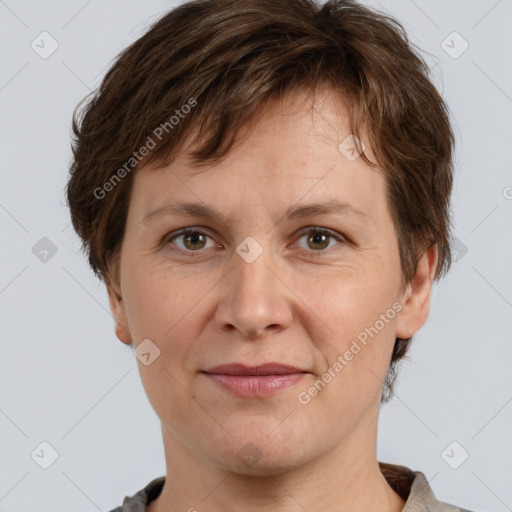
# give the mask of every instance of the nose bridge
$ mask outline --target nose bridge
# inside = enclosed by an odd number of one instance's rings
[[[233,259],[235,278],[238,283],[237,292],[243,295],[252,295],[245,292],[252,290],[265,293],[265,288],[271,284],[269,281],[269,274],[273,275],[269,269],[275,260],[271,252],[269,239],[264,242],[259,236],[259,241],[255,238],[251,236],[243,240],[236,248],[236,254]]]
[[[282,283],[277,279],[274,269],[278,266],[270,248],[270,238],[259,237],[259,241],[254,237],[246,237],[237,247],[233,255],[233,266],[223,293],[223,298],[218,311],[218,320],[224,328],[228,325],[235,327],[247,336],[252,337],[258,336],[267,329],[273,329],[285,327],[291,320],[291,312]]]

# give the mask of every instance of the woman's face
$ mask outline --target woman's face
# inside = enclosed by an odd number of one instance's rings
[[[348,144],[348,120],[340,106],[326,92],[317,97],[313,111],[299,94],[269,103],[262,119],[225,160],[201,173],[194,172],[183,154],[166,168],[143,167],[135,174],[120,262],[120,300],[110,293],[119,338],[134,345],[144,389],[163,426],[164,438],[217,467],[252,474],[283,471],[337,450],[347,455],[359,447],[367,451],[373,442],[383,384],[396,336],[406,338],[423,324],[428,313],[428,286],[415,301],[412,287],[399,294],[401,272],[397,239],[386,200],[385,182],[381,173],[367,167]],[[294,375],[276,376],[280,369],[266,369],[267,376],[232,376],[229,369],[211,370],[220,365],[238,364],[253,367],[273,362],[298,368]],[[198,203],[216,213],[214,217],[203,216],[197,208],[184,213],[170,207],[179,203]],[[331,211],[320,212],[318,208],[304,209],[308,205],[333,206]],[[184,228],[193,228],[192,234],[178,234]],[[338,203],[351,205],[336,209]]]

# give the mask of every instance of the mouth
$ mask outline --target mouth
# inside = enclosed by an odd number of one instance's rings
[[[284,365],[277,363],[269,363],[257,366],[248,366],[241,364],[230,364],[217,366],[201,372],[204,375],[212,382],[219,386],[221,389],[237,396],[253,397],[266,396],[271,395],[288,388],[298,383],[309,372],[292,366]]]

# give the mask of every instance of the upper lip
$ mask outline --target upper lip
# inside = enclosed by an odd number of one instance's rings
[[[283,375],[301,373],[306,373],[305,371],[296,367],[273,362],[255,366],[249,366],[237,363],[227,364],[216,366],[205,370],[205,373],[231,375],[247,376],[252,375],[260,376],[269,375]]]

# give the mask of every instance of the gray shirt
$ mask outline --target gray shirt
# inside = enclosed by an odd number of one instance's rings
[[[380,470],[393,490],[407,502],[401,512],[471,512],[465,509],[441,502],[436,499],[424,474],[418,471],[413,471],[406,467],[379,462]],[[148,504],[159,496],[165,483],[165,475],[153,480],[145,487],[133,495],[124,498],[123,505],[110,512],[146,512]]]

